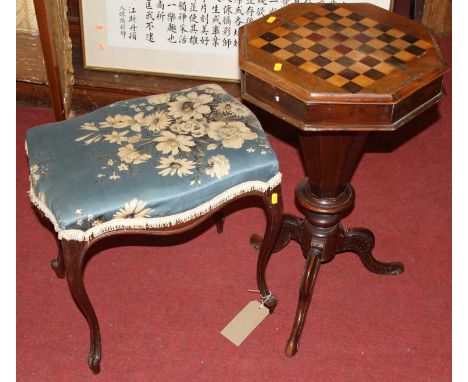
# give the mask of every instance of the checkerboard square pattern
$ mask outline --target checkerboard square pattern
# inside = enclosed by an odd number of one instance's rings
[[[350,93],[357,93],[395,70],[403,68],[405,64],[425,54],[432,46],[430,42],[376,21],[335,4],[325,4],[315,10],[289,20],[272,25],[272,29],[250,40],[249,44],[270,54],[326,81]]]

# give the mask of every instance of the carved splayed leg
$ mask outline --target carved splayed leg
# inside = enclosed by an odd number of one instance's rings
[[[284,214],[282,219],[280,232],[279,233],[274,247],[272,252],[277,252],[286,247],[291,240],[293,240],[300,243],[302,237],[302,233],[304,228],[304,220],[300,218],[293,215],[288,214]],[[250,243],[255,249],[259,249],[261,245],[263,238],[260,236],[255,234],[251,236]]]
[[[87,242],[73,241],[62,240],[63,256],[64,256],[67,282],[71,293],[76,304],[87,320],[90,332],[90,348],[88,358],[88,364],[91,370],[96,374],[100,372],[101,351],[100,340],[100,331],[98,321],[94,310],[90,301],[83,283],[83,264],[88,244]]]
[[[285,352],[288,357],[294,356],[298,350],[301,337],[311,300],[316,279],[320,268],[321,258],[321,249],[311,248],[309,251],[305,266],[300,289],[298,304],[294,321],[290,336],[286,346]]]
[[[338,237],[337,250],[338,253],[345,252],[353,252],[357,254],[365,267],[371,272],[379,274],[389,274],[394,275],[403,273],[404,269],[404,265],[399,262],[392,262],[386,263],[378,261],[373,257],[372,252],[375,242],[374,234],[369,229],[362,228],[344,229],[342,226]]]

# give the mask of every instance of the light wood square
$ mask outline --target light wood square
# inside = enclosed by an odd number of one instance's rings
[[[361,74],[364,73],[370,69],[369,66],[363,64],[359,62],[357,62],[353,64],[348,68],[356,72]]]
[[[415,55],[409,52],[405,51],[401,51],[397,53],[394,56],[399,59],[403,61],[408,62],[412,60],[416,57]]]
[[[345,8],[339,7],[341,8],[336,9],[334,12],[334,13],[339,15],[342,16],[346,16],[352,13],[351,11]]]
[[[330,11],[322,7],[318,7],[314,9],[313,13],[318,14],[316,15],[324,16],[330,13]]]
[[[395,69],[392,65],[382,62],[383,63],[380,63],[375,66],[374,65],[374,69],[380,72],[385,74],[389,74],[391,72]]]
[[[338,20],[337,19],[337,24],[338,23],[344,26],[348,27],[356,23],[355,21],[348,18],[343,18]]]
[[[383,61],[392,56],[390,53],[385,52],[381,50],[377,50],[373,52],[369,55],[371,56],[379,60],[379,61]]]
[[[412,45],[406,41],[399,39],[397,39],[391,43],[391,45],[396,47],[400,49],[404,49],[410,45]]]
[[[333,73],[338,73],[345,69],[345,67],[335,62],[331,62],[331,63],[324,66],[324,69],[328,70]]]
[[[283,49],[281,49],[273,53],[273,55],[283,60],[286,60],[294,55],[294,54],[290,52]]]
[[[284,48],[290,45],[291,45],[291,41],[288,40],[283,38],[278,38],[272,42],[272,44],[281,48]]]
[[[342,44],[352,49],[355,49],[362,45],[362,42],[360,42],[354,39],[347,39],[349,40],[345,40]]]
[[[368,41],[366,44],[376,49],[379,49],[387,45],[388,44],[382,41],[377,39],[375,39]]]
[[[298,25],[303,26],[310,23],[310,19],[308,19],[304,17],[300,16],[292,20],[292,22]]]
[[[335,47],[336,46],[340,44],[339,42],[331,39],[325,39],[321,41],[318,43],[330,49]]]
[[[303,27],[301,27],[294,30],[294,34],[295,33],[303,37],[308,36],[310,33],[311,35],[311,30],[307,28]]]
[[[430,43],[424,40],[419,40],[414,43],[415,47],[416,46],[423,49],[430,49],[433,45]]]
[[[310,73],[314,73],[316,71],[320,69],[320,66],[319,66],[315,64],[310,62],[307,62],[299,66],[301,69],[305,70]]]
[[[352,81],[357,84],[363,87],[366,87],[375,82],[374,80],[366,76],[361,74],[353,79]]]
[[[343,56],[342,54],[334,50],[330,50],[321,54],[322,56],[327,58],[332,61],[334,61]]]
[[[326,80],[336,86],[340,87],[344,85],[350,81],[347,79],[337,74],[336,74]]]
[[[394,37],[399,38],[405,35],[405,33],[397,29],[395,29],[393,28],[386,32],[385,33]]]
[[[321,17],[314,20],[314,24],[315,23],[322,26],[327,26],[333,23],[333,20],[323,17]]]
[[[316,32],[323,36],[328,37],[329,37],[337,33],[337,32],[329,28],[325,27]]]
[[[290,30],[281,26],[279,26],[271,30],[271,33],[273,33],[277,35],[282,37],[283,36],[291,32],[290,31]]]
[[[307,49],[305,50],[300,52],[296,55],[304,59],[309,61],[318,56],[318,54],[314,52]]]
[[[354,60],[355,61],[359,61],[363,58],[367,56],[357,51],[352,51],[348,53],[345,56],[350,58]]]
[[[360,32],[354,29],[348,27],[348,28],[343,29],[340,33],[350,38],[355,36],[360,33]]]
[[[308,48],[315,44],[315,42],[309,39],[305,38],[304,38],[295,42],[295,44],[304,48]]]
[[[360,20],[359,23],[364,25],[370,27],[377,25],[378,23],[377,21],[367,18],[363,18],[365,19]]]
[[[256,38],[249,41],[249,44],[257,48],[260,48],[268,43],[268,42],[260,38]]]
[[[370,28],[364,32],[367,35],[371,37],[375,38],[385,33],[377,29],[373,28]]]

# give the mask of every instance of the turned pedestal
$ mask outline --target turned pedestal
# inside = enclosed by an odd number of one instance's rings
[[[442,78],[447,69],[440,54],[437,43],[428,30],[422,25],[372,5],[361,4],[293,4],[240,28],[240,64],[242,71],[242,97],[249,102],[282,119],[298,129],[300,147],[307,177],[296,186],[296,199],[306,218],[301,218],[287,214],[283,216],[282,225],[273,251],[279,251],[292,240],[300,243],[305,261],[294,324],[286,348],[286,354],[291,357],[297,352],[318,272],[322,263],[330,262],[338,253],[353,252],[357,254],[366,268],[371,272],[392,275],[402,273],[405,267],[400,263],[382,263],[373,258],[374,236],[370,230],[363,228],[346,228],[341,225],[341,218],[352,210],[355,194],[350,181],[361,156],[369,132],[395,130],[440,100],[442,96]],[[256,247],[261,243],[261,237],[254,235],[251,241]],[[277,302],[275,297],[268,306],[272,312]]]

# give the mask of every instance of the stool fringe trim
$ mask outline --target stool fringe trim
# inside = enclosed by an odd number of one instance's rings
[[[30,199],[34,206],[38,208],[53,225],[59,240],[89,241],[91,238],[95,238],[107,232],[122,229],[134,229],[157,228],[167,227],[191,220],[203,215],[241,194],[253,191],[267,192],[277,186],[281,183],[282,174],[279,171],[275,176],[266,182],[260,181],[250,181],[242,183],[231,188],[218,195],[212,199],[190,210],[164,217],[123,219],[114,219],[95,226],[85,231],[73,229],[67,230],[61,229],[54,215],[47,205],[37,197],[32,187],[29,192]]]

